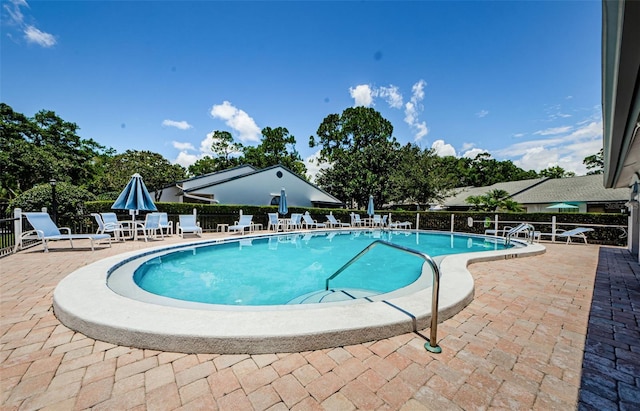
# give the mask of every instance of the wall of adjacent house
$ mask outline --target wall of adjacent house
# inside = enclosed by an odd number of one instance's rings
[[[196,191],[191,193],[196,195],[213,194],[215,200],[222,204],[269,205],[273,197],[280,195],[281,188],[285,188],[288,206],[311,207],[314,201],[321,202],[333,202],[337,201],[315,187],[285,169],[273,168],[262,172],[235,179]]]

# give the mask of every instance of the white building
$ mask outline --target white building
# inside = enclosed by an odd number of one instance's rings
[[[627,187],[631,190],[627,205],[630,212],[629,227],[629,249],[640,260],[640,76],[640,1],[622,1],[604,0],[603,5],[602,68],[602,101],[604,130],[603,134],[604,152],[604,187],[618,188]]]
[[[284,166],[278,165],[265,168],[260,170],[250,165],[243,165],[229,169],[183,180],[162,189],[159,199],[160,202],[208,203],[219,204],[264,205],[279,205],[281,188],[286,190],[287,206],[333,208],[343,207],[340,200],[299,176]],[[157,193],[153,192],[152,197]]]

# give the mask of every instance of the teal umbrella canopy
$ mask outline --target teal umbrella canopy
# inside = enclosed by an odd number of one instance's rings
[[[286,215],[288,211],[286,195],[285,190],[283,187],[281,190],[278,211],[281,215]]]
[[[111,208],[114,209],[129,210],[158,211],[140,175],[136,172],[131,178]]]
[[[567,209],[578,208],[580,207],[571,204],[565,203],[559,203],[551,205],[545,208],[549,209]]]
[[[374,209],[374,200],[372,195],[370,195],[367,209],[367,213],[369,216],[373,216],[375,212]]]

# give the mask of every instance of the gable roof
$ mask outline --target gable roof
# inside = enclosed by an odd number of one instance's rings
[[[219,185],[232,181],[249,177],[260,174],[265,173],[277,168],[280,168],[289,173],[304,183],[306,183],[335,201],[335,204],[342,204],[342,202],[334,196],[312,183],[306,180],[288,168],[282,165],[275,165],[261,169],[250,166],[255,170],[253,171],[217,180],[201,185],[183,189],[184,192],[188,193]],[[322,202],[324,203],[331,204],[328,202]]]
[[[534,188],[513,196],[512,199],[520,204],[543,203],[566,202],[600,202],[625,201],[629,199],[629,188],[610,189],[606,189],[603,184],[603,174],[555,179],[549,179],[542,184]]]
[[[589,202],[593,203],[602,202],[625,201],[629,199],[629,188],[609,189],[603,188],[603,175],[586,175],[582,176],[554,179],[546,177],[542,178],[500,183],[483,187],[470,187],[459,189],[455,194],[444,201],[445,207],[455,207],[470,206],[465,200],[470,196],[483,195],[495,189],[500,189],[508,192],[510,198],[521,204],[531,204],[565,202]]]
[[[465,200],[470,196],[480,196],[497,189],[506,191],[509,195],[510,198],[522,192],[538,185],[549,179],[548,177],[541,178],[497,183],[490,186],[478,187],[467,187],[460,189],[456,189],[456,192],[453,196],[446,198],[443,205],[447,207],[453,207],[470,206]]]

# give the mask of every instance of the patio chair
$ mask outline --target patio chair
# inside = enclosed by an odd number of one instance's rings
[[[387,227],[388,225],[387,221],[388,219],[388,215],[384,215],[382,218],[381,226],[383,227]]]
[[[289,227],[292,229],[298,229],[302,228],[302,214],[300,213],[292,213],[291,215]]]
[[[155,213],[160,216],[160,220],[159,223],[162,230],[166,230],[166,234],[169,235],[173,235],[173,221],[169,221],[168,218],[168,214],[164,212],[159,212],[161,213]]]
[[[567,244],[571,243],[573,238],[583,239],[585,244],[588,244],[587,238],[585,234],[586,232],[590,232],[595,230],[592,228],[578,227],[571,230],[566,231],[562,230],[556,230],[556,237],[567,237],[566,245]]]
[[[349,223],[342,223],[340,220],[336,219],[334,215],[330,214],[326,216],[327,220],[326,224],[328,225],[332,228],[337,227],[349,227],[352,225]]]
[[[351,225],[354,226],[362,226],[363,224],[361,218],[359,214],[352,213],[351,216]]]
[[[192,214],[186,214],[184,215],[179,215],[179,220],[177,226],[177,232],[180,237],[184,238],[184,233],[193,233],[196,235],[201,237],[203,231],[196,221],[196,216]]]
[[[244,234],[245,230],[251,231],[252,221],[253,216],[251,215],[242,215],[239,221],[235,221],[234,223],[235,224],[228,227],[229,231],[241,231],[242,234]]]
[[[268,223],[267,230],[272,230],[275,232],[282,230],[285,228],[282,221],[278,219],[278,213],[268,213]]]
[[[382,227],[382,216],[380,215],[374,215],[372,221],[372,226],[375,227]]]
[[[115,239],[118,240],[122,239],[124,242],[123,228],[122,224],[118,223],[117,224],[111,223],[105,223],[102,218],[102,216],[98,213],[90,213],[95,219],[98,226],[98,230],[97,228],[96,234],[100,234],[113,233]]]
[[[164,236],[163,231],[160,225],[160,217],[159,213],[148,213],[145,217],[144,222],[136,222],[134,230],[135,230],[134,237],[137,239],[138,232],[142,232],[146,243],[150,239],[156,239],[159,231],[162,240],[164,240]]]
[[[94,242],[101,240],[109,240],[109,247],[111,247],[111,236],[108,234],[72,234],[70,228],[66,227],[58,227],[47,213],[41,212],[27,212],[23,213],[34,230],[26,232],[21,235],[21,239],[31,239],[36,238],[42,241],[44,252],[48,252],[48,241],[65,240],[69,240],[72,249],[73,247],[73,239],[91,239],[91,250],[94,251]],[[62,231],[68,232],[64,235]]]
[[[303,222],[302,223],[307,229],[312,228],[316,228],[325,227],[327,226],[323,223],[319,223],[315,220],[313,220],[311,216],[307,213],[306,213],[302,215]]]

